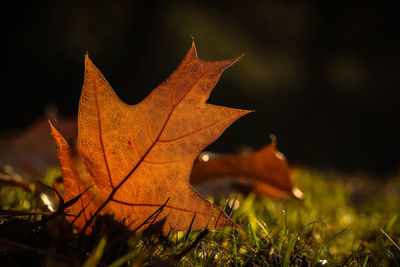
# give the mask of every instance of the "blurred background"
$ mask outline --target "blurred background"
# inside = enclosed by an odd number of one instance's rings
[[[233,152],[243,144],[258,148],[270,142],[268,137],[271,133],[277,136],[278,146],[290,163],[311,167],[352,172],[386,173],[395,172],[399,166],[400,131],[398,115],[400,64],[397,17],[398,10],[390,6],[366,2],[327,3],[323,1],[198,1],[91,1],[11,1],[1,10],[2,42],[1,58],[3,63],[1,86],[1,134],[22,131],[44,116],[46,109],[57,109],[59,117],[73,117],[77,115],[79,97],[83,79],[84,55],[87,50],[92,60],[103,73],[122,100],[130,104],[136,104],[174,71],[190,47],[192,36],[196,42],[199,58],[206,60],[217,60],[235,57],[245,52],[246,56],[225,72],[207,102],[220,105],[257,110],[241,119],[226,131],[221,138],[207,149],[218,152]]]

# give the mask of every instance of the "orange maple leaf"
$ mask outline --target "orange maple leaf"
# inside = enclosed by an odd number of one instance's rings
[[[240,57],[234,59],[214,62],[206,62],[198,59],[194,43],[180,65],[169,78],[156,88],[141,102],[135,105],[128,105],[118,98],[104,77],[87,56],[85,58],[85,75],[79,107],[78,122],[78,139],[76,153],[73,153],[65,140],[51,124],[51,130],[56,143],[63,176],[65,200],[67,201],[82,193],[81,199],[68,210],[68,220],[83,233],[90,233],[95,217],[104,214],[112,214],[117,221],[123,222],[132,230],[143,229],[152,224],[161,223],[162,232],[187,230],[192,222],[192,229],[200,229],[208,225],[208,228],[220,228],[226,226],[236,226],[221,209],[202,198],[190,185],[189,180],[193,163],[199,153],[209,144],[218,138],[229,125],[250,111],[213,105],[205,103],[223,71],[237,61]]]

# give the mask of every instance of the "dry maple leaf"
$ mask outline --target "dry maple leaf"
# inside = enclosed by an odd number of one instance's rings
[[[293,195],[300,197],[302,192],[294,188],[290,179],[290,170],[287,162],[283,154],[276,150],[276,143],[274,140],[272,143],[253,153],[241,155],[232,155],[217,157],[204,162],[200,160],[195,163],[191,175],[191,182],[194,184],[229,176],[238,178],[247,182],[250,182],[253,186],[252,190],[257,194],[262,195],[266,195],[272,197],[281,197]]]
[[[65,140],[51,124],[51,130],[56,143],[63,174],[64,192],[66,201],[84,192],[80,200],[70,208],[68,218],[78,229],[85,233],[90,232],[95,217],[102,214],[113,214],[118,221],[122,221],[131,229],[135,230],[143,225],[160,224],[162,232],[188,230],[193,218],[192,229],[200,229],[208,225],[208,228],[220,228],[226,226],[236,226],[221,209],[202,198],[189,184],[192,165],[199,153],[209,144],[219,137],[226,128],[236,120],[251,111],[212,105],[205,103],[223,71],[237,61],[240,57],[234,59],[214,62],[206,62],[198,59],[194,43],[179,66],[168,79],[156,88],[141,102],[135,105],[128,105],[118,98],[104,77],[86,55],[85,60],[85,75],[79,107],[77,152],[73,153]],[[161,209],[163,211],[151,222],[145,220]]]

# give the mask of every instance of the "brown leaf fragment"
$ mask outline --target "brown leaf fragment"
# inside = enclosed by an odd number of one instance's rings
[[[213,158],[207,161],[198,160],[194,165],[191,176],[191,183],[198,184],[217,179],[227,177],[234,177],[241,181],[252,183],[252,190],[259,195],[266,195],[272,197],[283,197],[293,195],[293,186],[290,177],[290,169],[286,160],[283,154],[276,150],[276,144],[274,140],[272,143],[253,153],[241,155],[230,155]]]
[[[226,128],[236,120],[251,111],[212,105],[205,103],[223,71],[239,59],[210,62],[201,61],[197,56],[194,43],[180,65],[169,78],[156,88],[141,102],[135,105],[129,105],[121,101],[101,73],[86,54],[85,61],[85,76],[79,105],[77,150],[73,152],[56,129],[52,127],[53,136],[56,143],[63,174],[66,201],[88,189],[78,203],[70,207],[68,220],[73,222],[79,230],[89,233],[95,216],[103,214],[110,214],[133,230],[147,222],[140,230],[144,230],[151,222],[155,224],[162,222],[162,232],[187,230],[196,213],[191,229],[200,229],[208,225],[209,229],[235,225],[220,208],[205,200],[190,186],[189,181],[192,164],[203,149],[221,135]],[[161,208],[163,208],[155,220],[146,220]]]
[[[12,166],[16,172],[21,174],[23,178],[34,180],[44,177],[48,169],[57,165],[57,155],[54,149],[54,142],[49,134],[48,120],[44,119],[40,119],[31,125],[24,131],[13,134],[9,137],[0,136],[0,168],[3,168],[7,166]],[[76,135],[76,121],[72,119],[58,119],[56,126],[63,132],[68,141],[71,137]]]

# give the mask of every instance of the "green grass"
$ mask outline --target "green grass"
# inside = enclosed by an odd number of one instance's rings
[[[227,210],[232,216],[233,220],[241,226],[240,230],[227,228],[210,232],[200,231],[170,233],[167,237],[137,233],[129,235],[124,227],[109,220],[97,223],[97,227],[90,237],[81,237],[65,230],[61,236],[56,230],[63,218],[58,218],[32,228],[32,232],[43,234],[22,233],[19,238],[8,238],[16,249],[5,252],[1,255],[0,260],[10,257],[18,264],[24,262],[25,253],[36,254],[28,260],[51,266],[64,261],[79,265],[92,266],[109,266],[174,265],[178,263],[183,266],[220,265],[243,266],[301,266],[400,266],[400,179],[395,177],[384,182],[367,178],[353,178],[329,172],[317,172],[300,170],[294,184],[306,193],[304,200],[288,199],[274,201],[258,198],[253,195],[244,196],[240,195],[231,196],[240,201],[240,207],[233,211]],[[28,207],[27,200],[35,204],[35,195],[16,193],[19,189],[0,187],[1,201],[7,200],[8,208],[18,208],[18,197],[21,197],[19,210]],[[227,199],[223,197],[217,204],[224,208]],[[0,238],[4,227],[15,222],[10,221],[0,226]],[[32,204],[29,209],[38,207]],[[32,236],[36,237],[36,241],[32,241]]]

